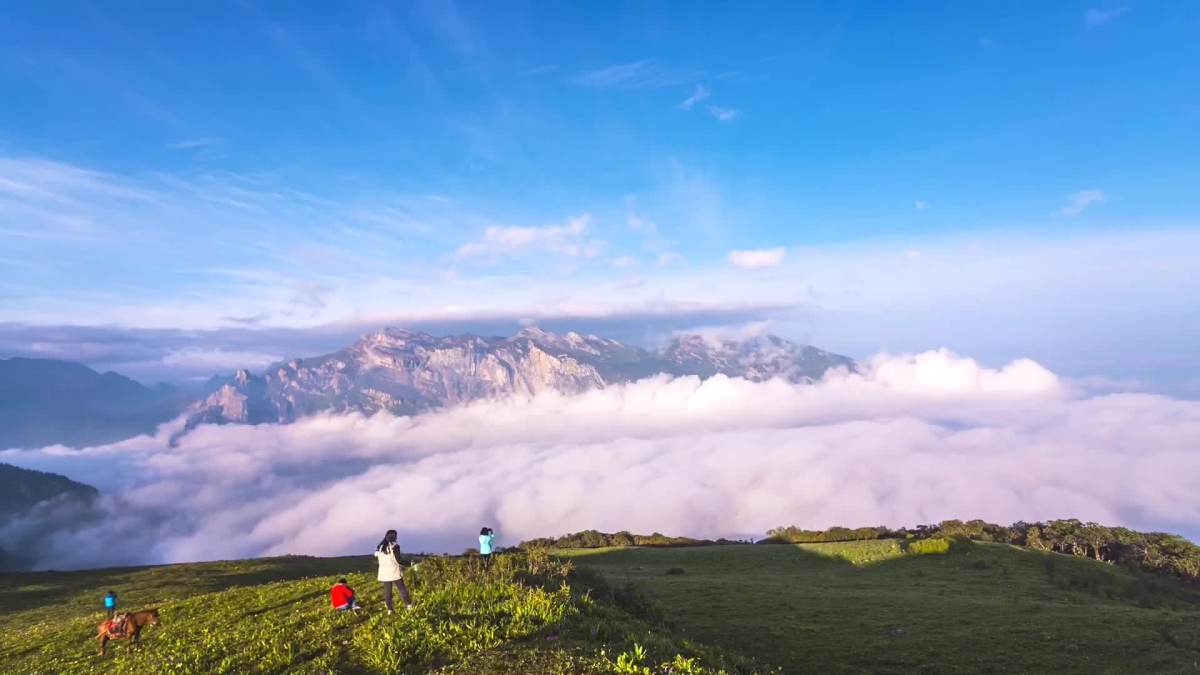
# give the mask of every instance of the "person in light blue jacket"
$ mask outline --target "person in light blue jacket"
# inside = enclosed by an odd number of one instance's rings
[[[490,561],[493,550],[494,531],[489,527],[483,527],[480,532],[479,537],[479,550],[480,554],[483,558],[486,565],[490,564]]]
[[[103,599],[105,609],[109,620],[112,620],[115,616],[118,598],[115,591],[109,590],[105,595]]]

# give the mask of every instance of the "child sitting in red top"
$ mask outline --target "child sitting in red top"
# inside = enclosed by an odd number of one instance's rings
[[[337,583],[330,589],[330,597],[333,608],[338,611],[347,611],[360,609],[353,589],[348,586],[345,578],[340,578]]]

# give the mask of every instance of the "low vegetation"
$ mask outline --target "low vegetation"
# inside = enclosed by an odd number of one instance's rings
[[[478,556],[424,557],[406,575],[416,606],[389,616],[383,609],[370,557],[323,558],[295,557],[62,573],[0,573],[0,657],[5,673],[586,673],[943,672],[1194,672],[1200,652],[1200,588],[1179,574],[1148,573],[1149,566],[1127,564],[1083,544],[1072,550],[1070,520],[1012,529],[949,521],[892,537],[783,545],[781,537],[815,535],[784,527],[772,533],[776,546],[718,545],[671,537],[587,532],[539,542],[582,542],[589,546],[553,549],[537,543],[496,556],[488,567]],[[96,625],[102,618],[101,597],[109,588],[119,591],[124,609],[160,608],[164,625],[147,629],[140,648],[117,642],[106,658],[97,656]],[[336,613],[329,608],[327,590],[337,576],[347,577],[365,606],[359,613]],[[1004,542],[1023,532],[1021,546]],[[843,538],[846,532],[826,531],[823,536]]]
[[[909,539],[969,539],[975,542],[992,542],[1024,546],[1028,548],[1090,558],[1146,572],[1162,574],[1200,584],[1200,547],[1179,536],[1162,532],[1137,532],[1125,527],[1112,527],[1071,519],[1040,522],[1015,522],[1010,526],[997,525],[981,520],[944,520],[937,524],[891,530],[886,527],[831,527],[826,530],[801,530],[797,527],[775,527],[761,543],[781,543],[794,544],[894,538]]]
[[[561,552],[582,567],[643,591],[679,633],[790,672],[851,673],[1195,673],[1200,652],[1200,591],[1178,580],[1078,557],[1008,545],[939,537],[920,540],[895,539],[768,546],[581,549]]]
[[[1189,582],[1200,583],[1200,547],[1178,535],[1155,532],[1139,532],[1122,527],[1110,527],[1074,519],[1063,519],[1034,523],[1017,522],[1007,527],[978,520],[949,520],[933,525],[923,525],[912,528],[862,527],[858,528],[832,527],[825,530],[808,530],[792,526],[773,528],[759,544],[793,544],[897,539],[906,540],[939,539],[1005,543],[1034,549],[1090,558],[1148,572],[1172,576]],[[537,540],[537,544],[560,548],[583,548],[637,546],[679,546],[737,542],[716,542],[666,537],[656,534],[648,537],[626,533],[607,534],[592,530],[550,539]],[[939,544],[917,545],[918,550]]]
[[[368,558],[313,559],[303,557],[120,570],[4,575],[0,595],[0,660],[8,673],[279,673],[570,672],[681,673],[752,672],[763,670],[747,659],[726,656],[718,650],[674,635],[652,612],[634,589],[613,589],[601,578],[575,574],[574,564],[538,551],[500,555],[486,569],[477,558],[428,557],[407,574],[416,607],[390,615],[384,612]],[[117,589],[126,608],[160,607],[164,625],[146,630],[140,649],[121,643],[110,645],[109,657],[97,657],[96,624],[103,619],[98,600],[107,588]],[[338,614],[329,608],[327,591],[334,578],[344,574],[364,599],[364,611]]]

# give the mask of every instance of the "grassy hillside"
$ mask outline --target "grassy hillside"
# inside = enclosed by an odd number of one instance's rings
[[[26,469],[0,462],[0,521],[26,510],[39,503],[60,497],[89,500],[99,495],[96,488],[69,479],[62,475]]]
[[[13,573],[0,575],[0,662],[7,673],[248,673],[609,672],[639,664],[663,672],[662,664],[672,664],[672,672],[713,673],[705,664],[735,672],[754,672],[760,668],[681,638],[620,608],[615,601],[629,601],[608,591],[602,582],[567,584],[572,565],[543,553],[502,555],[487,571],[474,559],[432,558],[406,574],[417,608],[387,616],[372,572],[374,561],[368,557],[320,559],[299,557],[69,573]],[[133,651],[124,641],[111,644],[108,658],[97,657],[96,624],[103,619],[99,599],[110,588],[117,591],[126,610],[160,607],[164,625],[147,629],[142,647]],[[356,614],[338,614],[329,609],[327,591],[338,575],[345,575],[362,597],[366,610]]]
[[[581,550],[567,553],[579,564],[648,590],[682,634],[783,667],[785,672],[855,673],[859,672],[1200,673],[1200,596],[1173,580],[1141,575],[1090,560],[996,544],[976,544],[966,551],[940,555],[908,555],[897,540],[822,544]]]
[[[5,673],[386,672],[536,673],[551,672],[767,672],[778,666],[785,672],[1188,672],[1200,672],[1200,599],[1173,580],[1143,576],[1090,560],[985,543],[947,554],[916,555],[892,539],[834,544],[607,549],[566,552],[564,559],[537,552],[501,556],[490,571],[470,559],[427,558],[408,578],[419,608],[390,616],[383,613],[370,558],[290,558],[63,573],[0,574],[0,659]],[[125,608],[161,607],[164,626],[150,629],[139,651],[115,642],[108,658],[96,657],[95,624],[101,619],[100,598],[109,587],[119,591]],[[345,574],[368,606],[360,615],[338,615],[328,609],[326,591],[336,576]]]

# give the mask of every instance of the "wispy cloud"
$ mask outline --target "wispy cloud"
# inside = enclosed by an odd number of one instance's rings
[[[713,117],[722,122],[729,122],[734,120],[740,116],[740,112],[734,109],[722,107],[715,105],[708,106],[708,110]]]
[[[771,268],[779,266],[785,258],[786,250],[783,246],[769,249],[741,250],[729,251],[728,258],[731,264],[742,269],[755,270]]]
[[[327,306],[326,296],[334,290],[327,284],[315,281],[306,281],[295,284],[291,303],[307,307],[313,310],[321,310]]]
[[[682,69],[664,65],[648,59],[623,63],[578,73],[572,81],[580,85],[599,88],[610,87],[675,87],[695,82],[704,77],[705,73],[701,71]]]
[[[635,212],[630,212],[627,216],[626,222],[628,227],[633,231],[650,236],[656,235],[658,230],[657,225],[654,221],[645,218]]]
[[[464,244],[456,250],[456,256],[461,259],[478,258],[499,259],[531,251],[549,252],[568,257],[593,257],[599,252],[601,244],[598,240],[589,240],[584,237],[591,221],[589,213],[567,219],[566,224],[545,226],[491,226],[485,229],[482,239]]]
[[[1107,196],[1102,190],[1096,189],[1086,189],[1068,195],[1068,204],[1059,210],[1059,214],[1066,216],[1076,216],[1096,204],[1100,204],[1107,200]]]
[[[665,268],[679,262],[683,261],[683,256],[676,252],[667,252],[659,255],[655,263],[658,268]]]
[[[923,210],[927,209],[930,205],[928,201],[924,200],[916,200],[914,203],[914,208],[917,210]]]
[[[581,73],[575,78],[576,82],[587,86],[604,87],[627,83],[645,75],[648,71],[652,62],[648,60],[640,60],[606,67]]]
[[[1085,24],[1088,28],[1092,28],[1106,24],[1119,18],[1127,11],[1127,7],[1120,7],[1109,9],[1089,8],[1084,14],[1084,18]]]
[[[691,110],[697,104],[709,98],[711,92],[700,84],[695,84],[692,94],[678,104],[678,108],[682,110]]]
[[[167,144],[166,147],[173,150],[183,150],[205,148],[215,146],[224,143],[225,139],[220,137],[200,137],[196,138],[185,139]]]

